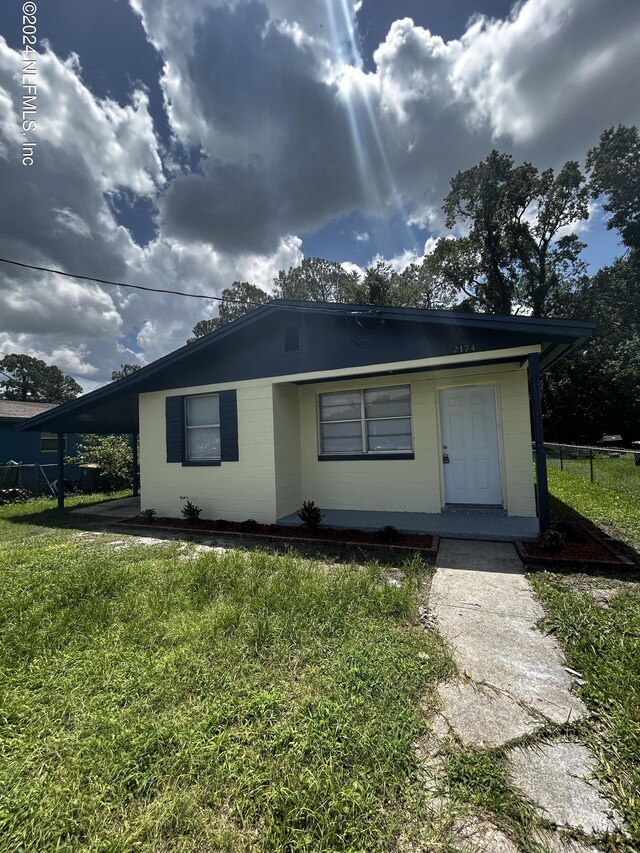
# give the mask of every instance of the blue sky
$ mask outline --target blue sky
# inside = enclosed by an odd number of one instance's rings
[[[278,270],[315,255],[364,267],[380,256],[398,268],[420,257],[445,230],[440,207],[454,172],[478,163],[494,146],[543,168],[583,159],[605,126],[640,121],[639,5],[623,0],[527,0],[515,6],[506,0],[248,0],[192,0],[185,6],[166,0],[69,0],[38,6],[38,157],[30,170],[18,163],[20,9],[4,3],[0,12],[0,177],[5,191],[0,220],[1,255],[98,276],[215,294],[239,278],[268,288]],[[59,364],[89,388],[105,380],[120,361],[147,361],[183,343],[195,321],[216,312],[213,303],[142,296],[2,269],[0,281],[0,351],[27,351]],[[620,254],[616,233],[607,230],[596,208],[580,234],[587,245],[584,256],[593,271]]]

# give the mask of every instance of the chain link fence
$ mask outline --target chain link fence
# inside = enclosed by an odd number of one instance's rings
[[[545,443],[544,445],[548,469],[556,469],[582,477],[609,489],[636,496],[640,499],[640,451],[565,444]]]
[[[15,499],[30,497],[49,496],[53,497],[57,495],[58,464],[54,463],[50,464],[29,464],[15,463],[0,465],[0,504]],[[88,478],[75,465],[65,464],[65,491],[81,491],[90,490],[94,484],[88,482]]]

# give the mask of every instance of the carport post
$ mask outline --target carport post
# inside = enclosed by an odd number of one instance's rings
[[[538,501],[538,511],[541,532],[550,528],[550,516],[546,456],[544,446],[542,418],[542,409],[540,391],[539,353],[531,353],[529,357],[529,381],[535,452],[535,461]]]
[[[132,459],[133,487],[133,496],[139,496],[139,481],[138,458],[138,434],[136,433],[131,434]]]
[[[64,490],[64,433],[57,432],[57,439],[58,463],[57,500],[58,510],[64,510],[64,499],[65,495]]]

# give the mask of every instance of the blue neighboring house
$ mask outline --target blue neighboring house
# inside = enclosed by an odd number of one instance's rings
[[[57,404],[44,402],[26,402],[0,399],[0,466],[12,461],[28,465],[57,465],[57,434],[46,432],[31,432],[17,431],[16,427],[23,424],[30,418],[55,408]],[[73,455],[81,437],[76,433],[65,435],[65,455]]]

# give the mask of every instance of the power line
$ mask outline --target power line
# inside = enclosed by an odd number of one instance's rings
[[[51,268],[38,266],[4,258],[0,258],[0,262],[32,270],[46,272],[67,277],[113,286],[151,292],[175,295],[192,298],[225,302],[243,305],[249,305],[253,307],[258,307],[263,303],[256,303],[225,297],[214,296],[184,292],[168,289],[150,287],[122,282],[118,282],[80,274],[70,273],[64,271]]]

